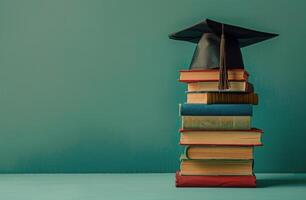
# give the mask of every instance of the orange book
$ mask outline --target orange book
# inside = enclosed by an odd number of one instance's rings
[[[180,76],[179,80],[182,82],[192,82],[211,81],[219,81],[219,69],[211,69],[207,70],[181,70],[180,72]],[[228,69],[228,80],[231,81],[247,81],[249,76],[249,75],[245,70],[241,69]]]
[[[236,93],[232,92],[232,93],[223,92],[195,93],[189,92],[191,93],[187,93],[187,103],[192,104],[250,104],[257,105],[258,103],[258,95],[254,93]]]
[[[185,157],[186,157],[190,159],[240,159],[253,159],[253,146],[229,146],[209,145],[190,145],[185,147],[185,153],[184,151]]]

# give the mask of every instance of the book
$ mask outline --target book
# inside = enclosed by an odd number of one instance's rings
[[[191,82],[210,81],[218,81],[219,79],[219,69],[209,69],[207,70],[181,70],[180,72],[180,76],[179,80],[182,82]],[[240,69],[229,69],[227,70],[228,76],[228,80],[231,81],[247,81],[249,76],[249,75],[246,70]]]
[[[218,92],[200,93],[188,92],[187,95],[187,103],[192,104],[250,104],[257,105],[258,103],[258,95],[254,93],[228,93]]]
[[[180,170],[180,174],[183,175],[253,175],[253,160],[221,160],[209,159],[205,160],[191,159],[181,158]]]
[[[190,92],[220,92],[219,88],[219,82],[217,81],[210,81],[208,82],[195,82],[187,83],[187,91]],[[253,92],[253,85],[245,81],[229,81],[229,89],[227,89],[221,92]]]
[[[199,176],[195,175],[191,176],[186,176],[180,175],[180,171],[176,172],[176,187],[256,187],[256,178],[254,175],[240,176]]]
[[[246,130],[239,130],[223,131],[225,130],[218,131],[214,130],[210,131],[204,130],[180,130],[180,144],[183,145],[218,145],[241,146],[260,146],[262,145],[261,138],[263,131],[258,129],[252,128],[254,129]]]
[[[181,117],[182,116],[252,116],[252,105],[248,104],[179,104],[179,109]]]
[[[183,129],[202,130],[247,130],[251,128],[251,117],[249,116],[182,116],[182,127]]]
[[[200,145],[202,146],[196,145],[190,145],[185,147],[185,149],[184,154],[186,158],[193,159],[253,159],[253,147],[251,146],[206,146]]]

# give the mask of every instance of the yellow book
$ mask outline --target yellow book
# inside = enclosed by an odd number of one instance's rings
[[[257,128],[253,128],[249,130],[218,130],[180,130],[180,143],[183,145],[216,145],[237,146],[257,146],[262,145],[261,138],[262,134],[262,130],[256,129]]]

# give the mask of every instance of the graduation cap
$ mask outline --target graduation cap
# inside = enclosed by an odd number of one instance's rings
[[[188,41],[197,44],[190,66],[190,70],[211,69],[215,69],[219,68],[220,73],[219,84],[219,89],[222,90],[229,88],[227,76],[227,69],[244,69],[244,65],[240,48],[254,44],[277,36],[279,34],[267,33],[248,29],[236,26],[221,23],[208,19],[207,19],[195,25],[178,32],[169,35],[169,39]]]

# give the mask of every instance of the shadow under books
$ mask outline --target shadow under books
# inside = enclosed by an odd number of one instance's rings
[[[258,178],[257,181],[257,188],[275,187],[290,186],[301,186],[306,187],[306,180],[305,176],[301,178],[293,177],[285,177],[273,178],[269,177],[265,178]]]

